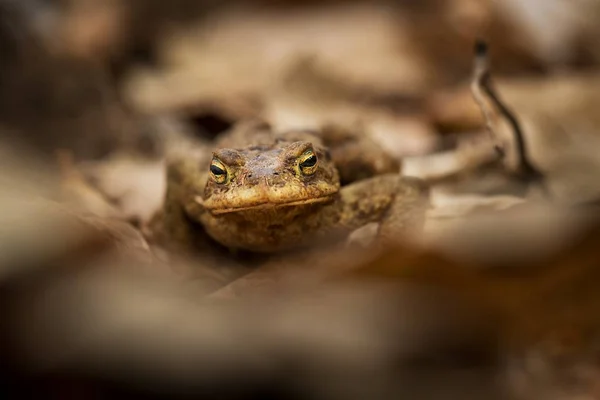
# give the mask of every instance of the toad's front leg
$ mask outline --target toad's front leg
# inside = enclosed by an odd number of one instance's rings
[[[394,242],[409,234],[422,230],[425,220],[426,211],[429,206],[429,191],[425,183],[416,178],[404,177],[394,174],[386,174],[357,182],[343,188],[341,192],[341,200],[338,207],[340,225],[349,230],[354,230],[372,222],[379,222],[378,236],[377,240],[381,243]]]
[[[157,241],[166,246],[187,251],[192,251],[205,245],[208,237],[199,222],[199,216],[203,211],[195,198],[202,193],[203,183],[206,179],[202,173],[201,167],[209,162],[197,157],[175,157],[168,161],[166,170],[167,174],[167,184],[163,208],[155,218],[155,226]]]

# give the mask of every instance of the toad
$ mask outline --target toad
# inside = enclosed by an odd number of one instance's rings
[[[268,253],[297,248],[346,236],[356,229],[373,222],[379,222],[377,239],[392,239],[423,223],[428,194],[426,187],[419,179],[400,176],[398,163],[367,139],[352,140],[334,129],[326,129],[320,132],[299,129],[279,132],[262,122],[246,122],[219,137],[212,150],[202,149],[191,150],[171,159],[167,167],[167,188],[162,217],[163,231],[170,241],[193,246],[199,235],[205,234],[229,249]]]

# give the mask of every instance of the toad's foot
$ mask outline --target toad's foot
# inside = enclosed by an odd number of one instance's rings
[[[379,227],[377,233],[377,243],[383,245],[407,239],[419,233],[424,226],[426,211],[429,206],[429,191],[426,185],[418,178],[403,177],[396,174],[386,174],[345,186],[342,191],[341,214],[340,223],[348,228],[355,229],[373,222],[379,222]]]

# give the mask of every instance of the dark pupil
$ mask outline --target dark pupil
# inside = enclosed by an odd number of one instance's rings
[[[315,155],[311,155],[310,157],[305,160],[300,164],[301,166],[306,168],[315,166],[317,162],[317,158]]]
[[[212,174],[217,175],[224,175],[225,173],[225,171],[219,167],[213,164],[213,165],[210,166],[210,170]]]

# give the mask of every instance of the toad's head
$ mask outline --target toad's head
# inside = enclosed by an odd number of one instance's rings
[[[221,214],[260,208],[287,207],[328,201],[339,191],[340,185],[338,173],[326,148],[319,144],[304,140],[294,140],[293,134],[274,138],[272,143],[250,146],[240,149],[223,148],[214,151],[212,159],[207,167],[209,174],[202,201],[204,208],[215,214]]]

